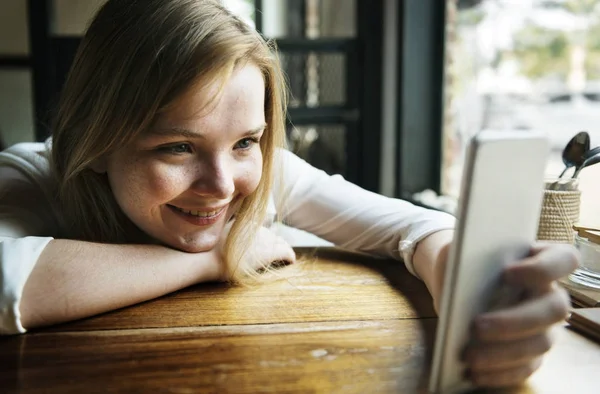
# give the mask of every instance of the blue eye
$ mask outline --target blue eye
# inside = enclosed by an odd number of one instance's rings
[[[259,142],[259,138],[245,138],[241,140],[236,144],[235,149],[239,149],[244,150],[250,149],[253,145]]]
[[[162,152],[173,154],[177,154],[192,153],[192,148],[190,144],[184,143],[158,148]]]

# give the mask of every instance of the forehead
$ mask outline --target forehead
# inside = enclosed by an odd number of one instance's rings
[[[174,105],[159,118],[157,123],[172,122],[199,123],[208,122],[216,118],[221,121],[261,121],[255,117],[264,117],[265,84],[262,73],[258,67],[250,64],[235,69],[227,80],[218,80],[208,85],[196,84],[177,100]]]

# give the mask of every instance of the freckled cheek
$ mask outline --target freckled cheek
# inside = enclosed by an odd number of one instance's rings
[[[150,171],[145,178],[146,186],[145,188],[150,198],[161,204],[169,201],[181,194],[188,188],[189,181],[184,173],[180,171],[166,171]]]
[[[257,156],[247,163],[246,162],[238,178],[237,185],[238,192],[242,195],[246,196],[254,192],[258,186],[262,175],[262,156]]]
[[[185,189],[185,177],[179,172],[164,166],[148,164],[139,162],[128,166],[124,166],[123,171],[124,176],[120,180],[121,194],[128,195],[127,199],[132,203],[138,205],[138,209],[144,206],[147,208],[160,205],[171,200],[179,194]]]

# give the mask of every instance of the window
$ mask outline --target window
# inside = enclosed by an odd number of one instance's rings
[[[442,193],[454,197],[458,195],[466,143],[471,136],[484,129],[508,129],[541,130],[548,134],[552,148],[546,171],[548,176],[557,176],[564,168],[560,154],[567,142],[579,131],[586,130],[590,134],[592,147],[600,144],[600,0],[458,0],[448,15],[446,91],[449,98],[446,102],[446,121],[444,127],[444,152],[442,174]],[[600,211],[591,207],[591,198],[600,199],[600,184],[598,180],[599,165],[581,173],[582,215],[596,215],[600,220]],[[592,181],[592,172],[596,173],[596,181]]]

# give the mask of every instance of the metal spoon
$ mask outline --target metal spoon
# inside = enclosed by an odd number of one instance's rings
[[[572,138],[565,147],[562,154],[562,158],[565,168],[559,176],[561,179],[569,168],[573,167],[577,168],[581,166],[585,160],[584,155],[590,148],[590,137],[588,133],[584,131],[581,131]]]
[[[596,164],[600,162],[600,153],[598,153],[586,159],[582,165],[576,169],[576,170],[572,177],[573,179],[578,177],[580,171],[585,168]]]
[[[595,147],[585,152],[583,157],[586,159],[599,153],[600,153],[600,146]]]

